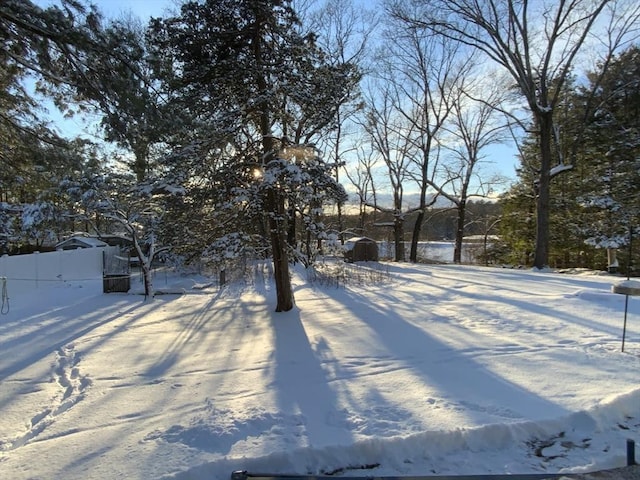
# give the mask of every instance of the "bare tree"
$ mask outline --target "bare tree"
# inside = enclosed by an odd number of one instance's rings
[[[500,84],[495,82],[495,76],[491,76],[489,81],[482,81],[479,75],[469,76],[461,86],[452,104],[452,109],[447,128],[450,134],[449,141],[445,142],[445,148],[449,153],[446,161],[441,164],[443,177],[437,182],[429,183],[438,193],[455,205],[457,215],[453,261],[461,264],[463,239],[466,222],[466,213],[468,201],[473,197],[487,197],[501,180],[498,175],[486,175],[480,171],[485,159],[483,153],[487,146],[504,141],[507,125],[499,111],[493,106],[502,104],[504,99],[504,89]],[[477,96],[482,95],[482,100]]]
[[[625,40],[624,32],[632,32],[637,29],[638,5],[628,0],[555,0],[551,1],[507,0],[420,0],[409,5],[418,5],[418,10],[409,11],[404,1],[394,0],[389,5],[389,11],[395,16],[439,35],[472,47],[486,55],[509,73],[526,101],[537,134],[539,155],[539,169],[536,180],[537,194],[537,210],[536,241],[534,267],[541,268],[548,264],[549,243],[550,183],[553,176],[569,168],[562,157],[558,157],[555,112],[564,85],[596,28],[608,28],[608,33],[598,36],[611,44],[622,45]],[[627,20],[609,22],[605,20],[606,15]]]
[[[410,127],[405,133],[410,134],[411,149],[407,151],[411,160],[411,176],[417,185],[419,192],[416,221],[413,228],[410,255],[410,261],[417,262],[418,244],[427,209],[436,202],[439,189],[435,190],[436,194],[428,195],[429,188],[435,185],[436,174],[439,169],[438,165],[440,146],[439,136],[450,113],[456,93],[460,88],[460,84],[469,72],[470,62],[461,45],[446,38],[431,35],[428,30],[421,28],[411,28],[412,24],[401,18],[387,24],[384,62],[387,68],[380,70],[388,83],[393,86],[395,107]]]
[[[361,232],[364,232],[367,214],[367,203],[370,202],[377,204],[376,198],[376,187],[373,178],[377,163],[377,157],[374,151],[360,146],[356,151],[356,155],[357,163],[349,168],[345,170],[345,175],[355,189],[355,193],[358,198],[358,208],[359,222],[358,227]]]
[[[308,18],[302,18],[318,35],[317,43],[334,63],[355,65],[363,74],[365,61],[372,35],[378,23],[375,12],[355,6],[353,0],[326,0],[319,9],[315,11]],[[335,111],[335,128],[322,137],[320,141],[326,154],[328,162],[335,165],[335,180],[340,183],[340,172],[345,171],[346,159],[357,150],[357,146],[350,139],[355,130],[353,118],[363,107],[358,83],[352,83],[351,88],[341,100]],[[338,229],[340,233],[340,241],[344,243],[343,204],[337,203]]]
[[[409,180],[408,173],[410,160],[411,138],[409,130],[411,126],[398,112],[395,106],[393,87],[385,81],[374,83],[375,87],[367,95],[367,104],[365,120],[362,125],[366,132],[371,143],[371,149],[383,161],[385,168],[385,178],[389,181],[392,199],[390,205],[382,204],[379,198],[367,199],[366,205],[378,211],[390,214],[393,218],[393,234],[395,246],[394,261],[405,261],[404,232],[404,221],[407,213],[404,209],[404,188]]]

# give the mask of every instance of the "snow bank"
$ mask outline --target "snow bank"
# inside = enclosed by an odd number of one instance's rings
[[[487,425],[479,427],[423,432],[414,435],[365,440],[346,446],[332,446],[319,449],[304,448],[286,452],[279,452],[257,458],[226,458],[198,466],[163,478],[181,480],[227,479],[234,470],[268,474],[333,475],[341,472],[353,476],[368,476],[469,475],[481,473],[512,474],[548,472],[543,465],[552,461],[559,465],[571,454],[574,463],[581,450],[596,449],[609,453],[604,460],[594,461],[585,453],[579,466],[561,466],[553,473],[577,473],[621,467],[625,465],[624,432],[631,428],[640,426],[640,389],[608,400],[588,411],[576,412],[565,417],[546,421]],[[536,469],[526,466],[534,457],[541,465]],[[496,468],[496,457],[505,461],[504,468]],[[606,433],[606,439],[593,438]],[[611,436],[620,440],[612,445]]]

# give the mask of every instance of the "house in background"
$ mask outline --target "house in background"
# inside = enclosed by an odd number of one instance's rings
[[[80,248],[94,248],[107,247],[108,245],[107,243],[97,238],[88,236],[80,235],[75,235],[70,237],[65,240],[58,243],[55,247],[56,250],[70,250]]]
[[[107,245],[120,247],[123,252],[131,252],[131,254],[135,256],[135,252],[132,239],[123,234],[97,234],[93,235],[85,232],[77,232],[70,235],[64,240],[55,245],[56,250],[62,249],[85,248],[99,247]]]

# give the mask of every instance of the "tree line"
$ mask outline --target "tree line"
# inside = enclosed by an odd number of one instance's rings
[[[639,133],[640,93],[640,49],[636,44],[607,59],[606,71],[601,63],[588,71],[582,80],[573,74],[564,86],[557,107],[561,127],[558,131],[559,142],[557,155],[572,159],[569,169],[553,181],[550,191],[550,265],[559,267],[580,266],[626,272],[639,258],[639,241],[633,242],[640,223],[640,141]],[[522,144],[520,167],[518,171],[519,180],[502,198],[503,213],[500,231],[510,250],[507,260],[525,263],[533,250],[535,242],[533,217],[536,191],[535,172],[540,169],[531,134]]]
[[[542,2],[515,0],[402,1],[382,0],[371,11],[346,1],[234,0],[186,1],[175,11],[143,23],[135,17],[105,18],[95,6],[76,0],[64,0],[43,8],[29,0],[6,0],[0,6],[1,68],[0,81],[0,249],[54,243],[72,232],[125,233],[132,238],[151,290],[150,264],[160,252],[184,263],[204,259],[221,265],[240,254],[268,255],[273,259],[279,312],[292,309],[294,300],[289,278],[290,261],[311,264],[327,242],[339,242],[356,229],[367,234],[370,216],[384,218],[395,244],[394,260],[418,261],[418,243],[436,223],[444,202],[456,220],[446,222],[456,246],[453,261],[460,262],[463,237],[480,224],[501,234],[502,242],[494,258],[545,267],[564,254],[569,264],[574,253],[602,249],[613,252],[628,244],[638,223],[637,50],[638,5],[630,1],[589,0]],[[518,145],[519,177],[510,188],[491,165],[490,147],[508,141]],[[93,125],[95,137],[60,135],[44,113],[45,107]],[[469,207],[505,191],[481,218]],[[349,214],[357,207],[357,227]]]

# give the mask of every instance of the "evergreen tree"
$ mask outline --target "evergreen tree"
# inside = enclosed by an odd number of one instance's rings
[[[613,59],[604,76],[600,79],[600,71],[596,70],[590,76],[591,82],[599,81],[601,86],[596,93],[597,108],[594,115],[589,118],[588,129],[584,147],[588,155],[589,169],[583,179],[583,190],[580,199],[583,206],[584,221],[580,226],[581,233],[586,237],[586,243],[597,248],[609,249],[611,256],[615,250],[628,245],[631,234],[640,221],[640,48],[634,46]],[[615,268],[615,257],[609,257],[609,265]],[[582,90],[582,99],[586,93]]]
[[[500,260],[511,264],[531,266],[535,244],[535,192],[533,186],[533,174],[521,167],[518,171],[520,181],[511,187],[509,191],[502,195],[499,201],[502,206],[502,217],[499,223],[499,232],[501,239],[508,247],[506,257]]]
[[[70,181],[74,181],[97,171],[100,162],[96,146],[86,141],[74,140],[61,145],[37,144],[32,149],[34,168],[28,184],[28,195],[23,196],[19,202],[21,214],[20,223],[22,241],[37,246],[45,244],[51,245],[57,243],[72,232],[85,229],[83,222],[78,222],[78,216],[82,213],[74,199],[67,194],[64,185]]]
[[[67,149],[66,142],[58,137],[41,118],[43,111],[33,88],[26,88],[28,82],[40,81],[39,86],[55,77],[50,73],[52,50],[60,51],[78,40],[70,34],[72,4],[65,11],[57,7],[41,9],[29,1],[8,0],[0,4],[0,99],[0,201],[11,204],[19,204],[33,201],[45,177],[43,170],[46,165],[41,160],[47,156],[41,154],[45,151],[62,151]],[[14,205],[13,210],[21,207]]]
[[[628,244],[632,229],[639,222],[638,194],[640,179],[638,117],[640,110],[640,92],[639,88],[640,58],[638,49],[634,47],[609,60],[607,65],[600,66],[588,74],[588,84],[578,86],[574,81],[567,84],[556,110],[557,115],[559,147],[572,146],[572,151],[560,151],[555,154],[560,158],[574,158],[575,167],[552,184],[550,202],[552,208],[550,254],[551,266],[574,266],[604,268],[607,264],[613,268],[617,267],[615,251]],[[534,177],[539,165],[534,151],[525,144],[521,154],[520,182],[504,200],[506,216],[501,223],[502,233],[515,251],[530,241],[530,231],[518,223],[515,217],[527,217],[533,207],[532,194],[523,194],[536,188]]]
[[[185,2],[178,16],[153,21],[149,34],[153,45],[152,58],[161,79],[176,92],[172,107],[186,111],[193,120],[189,133],[176,126],[181,135],[174,146],[178,148],[167,167],[186,182],[200,204],[209,206],[208,213],[222,219],[228,234],[238,225],[238,219],[254,216],[258,204],[266,216],[267,226],[264,231],[270,238],[277,292],[277,311],[287,311],[294,307],[289,275],[289,255],[286,237],[293,207],[300,209],[289,193],[295,184],[292,173],[297,167],[305,168],[306,161],[297,165],[287,153],[293,147],[300,148],[318,132],[331,126],[334,110],[322,106],[335,104],[330,99],[340,95],[340,86],[350,81],[351,69],[345,65],[329,65],[323,62],[322,52],[315,46],[313,36],[299,34],[297,17],[288,0],[255,1],[210,0],[203,2]],[[212,232],[215,240],[220,232]]]
[[[8,0],[0,5],[0,57],[4,67],[0,73],[0,144],[0,195],[13,204],[12,211],[21,213],[21,230],[28,240],[40,242],[44,239],[54,242],[73,229],[75,212],[60,189],[60,182],[75,181],[79,175],[88,175],[87,169],[97,158],[84,150],[87,144],[80,141],[69,142],[58,137],[39,118],[38,106],[42,98],[52,100],[58,108],[68,114],[84,109],[87,101],[99,108],[104,115],[109,140],[130,147],[136,157],[137,172],[146,170],[145,163],[138,160],[154,139],[150,129],[149,98],[140,95],[140,84],[149,85],[149,81],[141,75],[140,61],[143,57],[138,36],[123,24],[115,23],[105,29],[100,13],[94,7],[75,0],[63,0],[60,4],[43,8],[28,0]]]

